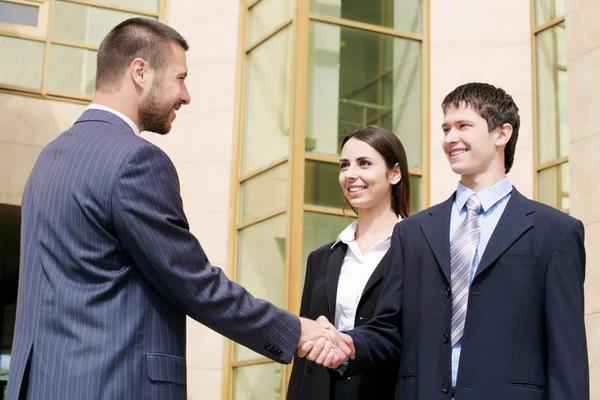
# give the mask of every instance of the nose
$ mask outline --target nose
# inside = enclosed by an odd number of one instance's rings
[[[357,170],[353,163],[352,165],[351,163],[342,173],[343,177],[348,181],[351,181],[356,179],[357,177]]]
[[[186,85],[184,83],[183,88],[183,90],[181,94],[180,99],[181,103],[185,105],[189,104],[191,100],[191,97],[188,90]]]
[[[458,138],[457,131],[453,128],[452,127],[444,137],[443,142],[443,144],[452,144],[457,142],[458,140]]]

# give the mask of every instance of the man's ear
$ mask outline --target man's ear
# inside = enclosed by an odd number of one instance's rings
[[[506,123],[504,124],[498,128],[497,137],[496,135],[495,143],[497,147],[505,146],[508,142],[512,136],[513,130],[512,124]]]
[[[391,169],[389,173],[390,182],[393,186],[394,185],[400,182],[402,178],[402,173],[401,175],[400,167],[398,163],[396,163],[393,169]]]
[[[141,88],[145,87],[148,82],[149,78],[149,66],[148,62],[141,58],[135,58],[130,65],[130,70],[133,81],[136,86]]]

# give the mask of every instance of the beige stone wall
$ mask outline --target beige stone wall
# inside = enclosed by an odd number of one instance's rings
[[[443,135],[441,127],[443,117],[440,106],[444,97],[457,86],[472,81],[486,82],[502,88],[512,95],[520,110],[521,124],[514,165],[509,177],[521,193],[528,197],[532,196],[533,175],[532,142],[532,106],[530,5],[529,1],[513,0],[486,2],[475,0],[459,0],[451,2],[440,0],[430,0],[430,24],[431,46],[430,71],[431,90],[430,103],[430,125],[431,205],[446,199],[456,188],[459,178],[451,171],[441,147]]]
[[[20,206],[24,188],[27,180],[35,162],[44,146],[73,124],[86,106],[69,103],[43,100],[11,94],[0,93],[0,203]]]
[[[570,181],[571,215],[584,221],[586,232],[587,269],[586,274],[586,318],[591,390],[592,399],[600,399],[600,319],[600,270],[598,266],[600,259],[600,165],[600,82],[597,78],[600,70],[600,26],[597,22],[600,18],[600,2],[588,0],[568,0],[566,14],[569,88],[568,99],[569,103],[570,159]]]
[[[232,161],[232,143],[233,133],[239,1],[235,0],[169,0],[168,24],[180,32],[188,41],[190,48],[187,54],[188,76],[186,80],[191,96],[191,103],[181,108],[174,123],[172,132],[165,136],[144,133],[143,136],[165,150],[173,160],[179,174],[185,211],[189,220],[191,230],[198,239],[212,264],[225,268],[227,264],[227,254],[230,180]],[[223,340],[221,336],[193,320],[188,319],[187,335],[188,399],[220,400],[223,360]]]

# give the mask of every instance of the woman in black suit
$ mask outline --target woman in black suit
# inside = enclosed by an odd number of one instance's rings
[[[405,151],[399,139],[392,133],[380,127],[370,126],[351,132],[342,142],[339,182],[345,198],[345,206],[349,203],[359,218],[340,233],[337,240],[313,251],[308,257],[305,281],[301,304],[300,316],[315,319],[322,315],[326,316],[340,331],[352,329],[365,323],[372,317],[382,286],[384,258],[390,246],[390,237],[395,224],[408,215],[410,208],[410,182]],[[327,369],[303,358],[295,357],[287,395],[287,400],[334,400],[393,399],[398,370],[397,367],[388,367],[351,377],[343,377],[339,371]]]

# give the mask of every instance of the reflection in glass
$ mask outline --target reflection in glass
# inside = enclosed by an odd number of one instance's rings
[[[347,218],[343,216],[310,212],[304,212],[303,254],[302,266],[303,264],[302,280],[305,276],[306,264],[310,252],[335,240],[344,228],[345,229],[355,218]],[[350,210],[347,215],[354,215]]]
[[[288,185],[288,163],[285,163],[253,177],[248,180],[243,182],[240,187],[240,204],[239,223],[256,218],[262,217],[269,213],[286,207],[287,203]]]
[[[292,17],[292,13],[294,2],[290,0],[262,0],[251,8],[248,13],[247,26],[247,45],[250,45],[263,37],[277,26]]]
[[[121,22],[127,19],[135,17],[141,17],[141,15],[120,11],[118,11],[61,1],[56,1],[54,8],[54,19],[52,27],[52,38],[93,45],[99,45],[109,31]]]
[[[100,3],[109,6],[115,6],[131,8],[141,10],[155,12],[159,12],[159,0],[95,0],[96,3]]]
[[[565,0],[535,0],[535,22],[536,28],[544,24],[561,17],[565,17]]]
[[[339,165],[337,164],[307,160],[305,166],[305,171],[304,202],[307,204],[337,208],[343,208],[343,194],[338,180],[340,169]]]
[[[538,197],[539,201],[546,204],[561,210],[568,212],[570,207],[570,200],[569,191],[570,183],[568,162],[560,165],[548,168],[538,172]]]
[[[92,96],[95,91],[96,59],[96,51],[89,50],[60,45],[52,44],[51,46],[48,73],[48,91],[68,94]]]
[[[285,252],[287,221],[285,214],[281,214],[240,230],[238,234],[238,244],[237,283],[243,286],[257,298],[265,299],[280,307],[284,307],[285,283]],[[242,346],[236,345],[234,349],[234,360],[237,361],[262,357]]]
[[[35,89],[41,89],[44,51],[45,43],[41,42],[9,37],[0,36],[0,60],[10,60],[10,62],[0,62],[0,84],[4,84]]]
[[[288,26],[247,55],[245,83],[244,118],[242,145],[242,162],[241,171],[242,175],[284,157],[289,151],[291,71],[292,47],[290,41],[290,27]]]
[[[568,155],[568,111],[567,88],[566,55],[566,44],[564,32],[564,23],[544,31],[536,35],[536,41],[537,93],[537,138],[538,164],[542,164]]]
[[[233,400],[277,400],[281,399],[282,365],[275,363],[267,363],[261,364],[234,368],[233,383]]]
[[[311,22],[309,44],[309,80],[307,114],[307,136],[312,139],[310,152],[335,155],[339,153],[340,144],[344,136],[353,130],[366,125],[379,125],[393,132],[400,137],[409,156],[409,167],[421,169],[422,122],[421,42],[355,29],[316,22]]]
[[[421,176],[412,175],[410,176],[411,188],[411,215],[415,214],[421,210]]]
[[[331,17],[351,20],[386,27],[405,32],[420,34],[422,21],[422,0],[371,0],[367,1],[363,0],[310,0],[310,11],[313,13]]]
[[[35,27],[37,27],[39,8],[40,7],[23,4],[13,3],[4,1],[0,1],[0,23],[14,24]]]

